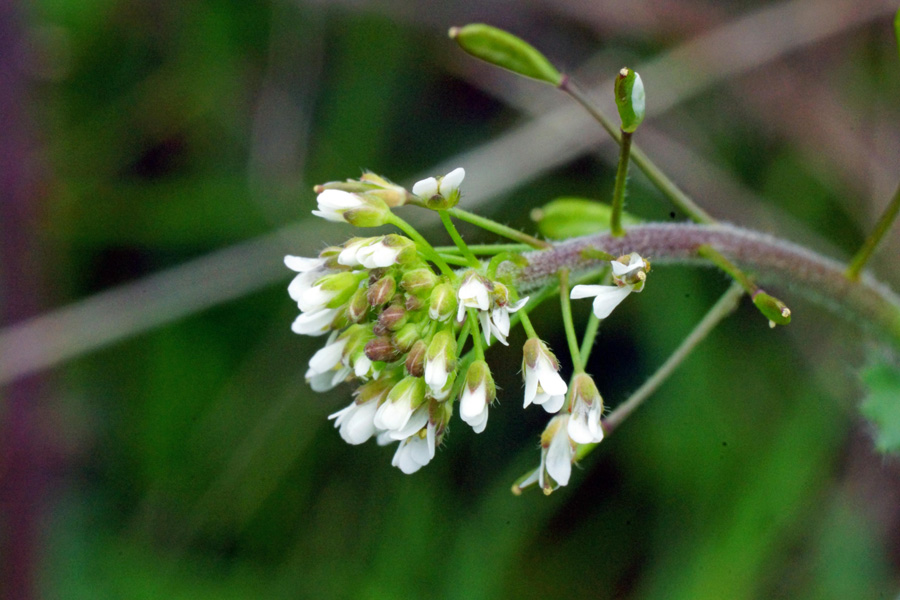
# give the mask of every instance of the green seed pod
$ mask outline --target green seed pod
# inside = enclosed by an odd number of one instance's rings
[[[790,323],[791,319],[791,311],[783,302],[763,291],[759,291],[754,294],[752,299],[754,304],[763,315],[768,318],[772,327],[776,325],[786,325]]]
[[[530,44],[506,31],[484,24],[470,24],[463,27],[454,27],[449,30],[449,36],[457,42],[463,50],[475,57],[520,75],[548,83],[554,86],[559,86],[563,78],[562,74],[550,63],[548,59]]]
[[[634,132],[644,119],[645,113],[645,93],[643,84],[639,74],[625,66],[620,71],[615,80],[615,98],[617,107],[622,123],[621,129],[625,132]]]

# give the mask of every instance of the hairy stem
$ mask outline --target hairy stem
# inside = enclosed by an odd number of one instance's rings
[[[632,143],[632,133],[621,131],[620,154],[615,183],[612,206],[612,213],[610,225],[613,235],[619,237],[625,234],[621,224],[621,216],[623,211],[625,192],[630,154]]]
[[[845,265],[800,246],[765,234],[728,225],[666,224],[632,225],[624,237],[614,237],[608,232],[569,240],[556,244],[552,250],[527,253],[523,256],[530,263],[515,274],[515,280],[521,292],[551,283],[560,268],[568,268],[575,273],[599,269],[604,262],[588,257],[590,249],[599,249],[617,256],[633,252],[652,259],[655,264],[680,263],[711,264],[700,257],[700,248],[708,244],[743,269],[752,272],[757,281],[767,284],[782,285],[834,310],[889,340],[895,347],[900,348],[900,298],[888,288],[865,273],[857,282],[845,278]]]

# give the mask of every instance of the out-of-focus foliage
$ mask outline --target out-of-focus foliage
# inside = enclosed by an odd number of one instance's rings
[[[900,369],[890,364],[881,363],[868,367],[863,374],[863,380],[868,388],[867,393],[861,407],[863,413],[877,427],[876,442],[878,449],[883,452],[890,452],[895,453],[900,451]]]
[[[458,423],[430,466],[409,478],[390,466],[392,449],[344,444],[325,417],[350,402],[349,388],[315,395],[302,380],[308,359],[322,342],[290,333],[295,310],[285,290],[285,281],[81,357],[48,375],[52,409],[42,415],[63,467],[54,471],[38,573],[45,598],[630,598],[691,599],[892,597],[900,586],[900,469],[876,454],[858,415],[857,369],[866,343],[850,325],[781,289],[795,314],[792,325],[774,330],[747,304],[713,334],[652,400],[574,471],[570,486],[550,496],[510,494],[510,483],[537,462],[542,413],[519,410],[522,332],[512,334],[509,348],[493,348],[499,403],[481,436]],[[299,221],[312,223],[313,184],[357,175],[366,168],[406,184],[457,153],[495,139],[538,112],[567,102],[553,90],[474,63],[445,36],[453,23],[483,21],[514,31],[589,82],[614,75],[625,63],[641,71],[658,55],[764,7],[755,2],[462,3],[360,2],[42,0],[28,7],[29,23],[46,54],[33,70],[34,113],[47,174],[40,212],[49,307],[65,304]],[[716,217],[800,239],[845,257],[857,247],[895,182],[900,134],[900,72],[888,12],[721,83],[659,115],[652,99],[635,140]],[[630,298],[604,326],[589,366],[608,405],[615,406],[655,370],[728,285],[713,271],[658,267],[641,295]],[[526,181],[474,210],[533,232],[529,211],[559,196],[611,198],[616,154],[609,144]],[[626,210],[645,220],[681,219],[633,168]],[[285,240],[284,252],[308,255],[355,232],[314,222],[311,236]],[[566,346],[557,312],[547,306],[533,316],[560,357]],[[874,271],[896,285],[900,279],[893,240],[876,258]],[[479,173],[480,164],[462,164],[472,179],[508,176],[538,147],[518,147],[505,173]],[[726,53],[768,45],[766,31],[718,50]],[[672,84],[689,81],[704,65],[685,64]],[[644,79],[657,100],[674,91],[662,82]],[[810,17],[838,8],[808,1]],[[463,185],[462,209],[479,199]],[[586,303],[574,307],[580,324],[588,317]]]

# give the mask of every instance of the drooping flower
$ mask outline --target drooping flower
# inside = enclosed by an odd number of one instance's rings
[[[650,264],[636,253],[632,253],[624,263],[625,256],[611,262],[613,277],[616,285],[577,285],[572,288],[570,295],[570,299],[580,299],[594,296],[593,311],[597,318],[604,319],[608,317],[616,306],[620,304],[631,292],[642,292]]]
[[[459,410],[461,419],[471,426],[476,433],[481,433],[485,429],[488,419],[489,406],[496,396],[496,390],[493,378],[486,362],[482,360],[476,360],[470,366],[467,372],[460,398]]]
[[[333,222],[345,222],[358,227],[376,227],[387,223],[390,217],[390,210],[385,202],[377,196],[370,194],[350,192],[338,189],[324,189],[317,197],[318,210],[312,210],[312,214]]]
[[[310,360],[308,370],[305,376],[313,391],[322,392],[330,390],[345,380],[352,370],[342,364],[343,352],[350,338],[346,337],[338,338],[339,331],[334,331],[324,347],[317,351]]]
[[[584,372],[576,376],[573,382],[571,415],[568,421],[567,431],[570,438],[575,442],[580,444],[599,443],[603,438],[604,434],[601,422],[603,411],[603,400],[592,378]]]
[[[568,387],[558,372],[559,364],[555,357],[539,339],[531,338],[525,344],[523,351],[523,376],[525,384],[524,401],[524,407],[527,408],[532,403],[541,405],[549,413],[557,413],[563,405]]]
[[[540,466],[528,477],[512,488],[517,495],[524,488],[537,483],[545,494],[549,494],[560,486],[567,485],[571,475],[572,465],[575,455],[575,449],[572,442],[567,433],[569,414],[555,416],[548,424],[541,436],[541,457]]]
[[[430,343],[425,357],[424,374],[424,380],[434,394],[440,394],[447,382],[451,372],[455,368],[456,358],[456,341],[451,330],[443,329],[435,334]]]
[[[363,444],[377,432],[374,422],[374,418],[380,402],[384,400],[395,382],[389,378],[379,381],[373,381],[360,387],[355,393],[356,399],[352,404],[328,417],[330,419],[335,419],[335,426],[344,440],[351,445]]]
[[[403,473],[408,474],[414,473],[434,459],[436,443],[435,425],[429,422],[423,429],[401,441],[392,460],[392,466],[398,467]]]
[[[374,425],[380,430],[391,432],[397,432],[404,430],[417,408],[423,403],[425,391],[425,382],[419,377],[407,376],[392,388],[386,399],[379,407],[374,418]]]
[[[510,330],[510,314],[518,311],[527,304],[529,297],[522,298],[515,302],[510,303],[508,288],[502,284],[494,283],[491,295],[491,304],[489,318],[487,318],[487,313],[479,313],[483,333],[487,344],[490,344],[491,333],[504,345],[508,345],[507,337]]]

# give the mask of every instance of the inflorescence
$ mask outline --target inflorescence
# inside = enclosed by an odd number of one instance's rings
[[[421,180],[410,191],[368,172],[359,179],[317,185],[317,217],[361,227],[394,225],[404,233],[352,238],[340,246],[328,246],[316,257],[285,256],[285,264],[297,274],[287,289],[301,312],[292,325],[294,333],[327,337],[325,345],[312,356],[305,377],[314,391],[326,392],[345,382],[355,387],[353,403],[330,416],[344,441],[356,445],[375,437],[379,445],[399,443],[391,463],[409,475],[429,463],[448,431],[457,401],[460,418],[478,434],[485,430],[496,389],[484,351],[495,340],[506,346],[511,326],[521,320],[529,337],[523,349],[524,408],[534,403],[553,415],[541,437],[541,464],[515,488],[537,483],[546,493],[568,483],[578,444],[594,444],[603,440],[603,400],[591,376],[578,369],[568,383],[559,375],[560,364],[546,343],[538,337],[526,315],[537,304],[518,294],[514,269],[497,269],[502,261],[521,266],[523,259],[500,246],[497,251],[481,249],[487,259],[477,260],[452,225],[447,211],[456,205],[465,171],[460,168],[442,177]],[[613,285],[575,285],[570,292],[573,299],[592,297],[595,317],[604,319],[626,296],[643,288],[650,265],[634,252],[610,262]],[[458,247],[435,249],[392,210],[407,204],[438,211]],[[492,230],[490,222],[479,216],[479,225]]]

